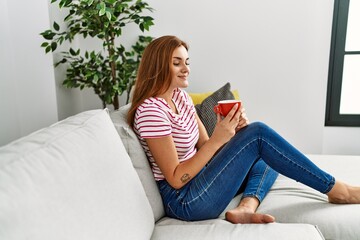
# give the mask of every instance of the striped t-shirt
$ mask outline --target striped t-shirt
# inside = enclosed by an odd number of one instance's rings
[[[155,180],[161,180],[165,179],[150,151],[145,140],[147,138],[158,138],[170,135],[172,136],[180,162],[186,161],[196,153],[196,144],[199,138],[198,126],[195,115],[196,111],[192,102],[186,92],[178,88],[173,93],[172,99],[177,109],[178,114],[174,113],[168,104],[163,98],[153,97],[146,99],[138,108],[135,114],[134,123],[134,130],[139,139],[151,165]]]

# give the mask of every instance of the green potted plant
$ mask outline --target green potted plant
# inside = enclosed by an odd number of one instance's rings
[[[122,35],[122,29],[127,25],[131,23],[137,24],[141,31],[149,30],[149,27],[153,25],[153,18],[149,16],[144,16],[142,12],[154,10],[147,3],[141,0],[51,0],[51,3],[59,2],[58,5],[60,9],[67,9],[69,14],[63,19],[68,28],[62,32],[58,23],[53,21],[52,28],[40,33],[46,41],[41,44],[46,53],[53,52],[65,41],[71,42],[76,36],[98,38],[103,50],[98,52],[92,51],[86,51],[82,53],[80,49],[76,50],[70,47],[68,51],[63,51],[61,60],[55,63],[55,67],[61,64],[68,64],[66,75],[63,85],[69,88],[93,88],[95,93],[99,96],[104,107],[108,104],[113,104],[115,110],[120,107],[118,96],[122,95],[122,93],[127,92],[127,103],[129,100],[129,94],[135,80],[137,70],[143,50],[152,39],[152,37],[140,35],[136,43],[128,50],[121,44],[116,43],[116,39]]]

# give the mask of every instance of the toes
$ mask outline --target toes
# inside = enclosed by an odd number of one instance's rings
[[[262,222],[265,223],[270,223],[275,222],[275,218],[272,216],[267,214],[263,214],[265,215],[262,215]]]
[[[275,221],[275,218],[273,216],[265,214],[252,214],[251,221],[250,223],[271,223]]]

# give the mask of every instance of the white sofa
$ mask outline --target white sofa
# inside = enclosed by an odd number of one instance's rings
[[[328,204],[324,196],[281,175],[258,210],[274,215],[278,222],[270,224],[232,224],[224,220],[223,214],[217,219],[194,222],[185,222],[166,217],[158,190],[145,156],[134,134],[124,121],[127,111],[126,106],[108,115],[108,110],[94,110],[81,113],[36,132],[0,148],[0,240],[24,239],[29,240],[58,240],[155,239],[284,239],[288,240],[295,239],[338,239],[345,240],[360,239],[360,205],[336,205]],[[357,174],[357,169],[360,165],[360,157],[340,156],[314,156],[313,160],[345,180],[360,185],[360,178]],[[228,207],[235,206],[239,196]]]

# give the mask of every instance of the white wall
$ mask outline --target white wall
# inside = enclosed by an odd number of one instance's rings
[[[212,0],[182,1],[166,0],[168,1],[148,0],[147,2],[156,10],[151,14],[155,19],[155,25],[148,34],[154,36],[173,34],[187,41],[190,45],[191,70],[189,91],[198,92],[215,90],[229,81],[234,89],[238,89],[247,110],[248,115],[252,121],[260,120],[269,124],[298,148],[306,153],[360,154],[359,136],[360,138],[360,128],[348,128],[324,127],[325,105],[333,5],[333,1],[313,0],[277,0],[271,1],[259,0],[247,1],[243,0],[233,1],[228,0],[218,1]],[[61,85],[65,69],[55,69],[56,81],[57,101],[59,120],[83,110],[101,108],[101,103],[91,90],[80,91],[64,89]],[[74,46],[96,47],[94,43],[77,39]],[[141,33],[136,29],[131,27],[124,32],[127,38]],[[61,13],[51,8],[51,19],[61,19]],[[59,58],[55,53],[54,58]]]
[[[185,0],[181,2],[149,0],[150,5],[157,11],[154,12],[155,24],[150,33],[156,36],[174,33],[190,43],[191,72],[189,91],[203,91],[214,90],[226,82],[231,82],[233,88],[238,89],[245,105],[250,119],[264,121],[273,127],[298,148],[307,153],[342,154],[360,154],[360,128],[350,128],[324,127],[324,123],[329,55],[333,8],[333,1],[313,0],[298,1],[292,0],[280,0],[268,1],[260,0],[246,1],[242,0],[238,1],[225,0],[220,2],[213,0],[201,0],[195,1]]]
[[[333,2],[325,2],[321,0],[309,1],[280,0],[268,1],[261,0],[247,1],[233,1],[227,0],[220,2],[212,0],[202,1],[184,1],[180,4],[176,4],[172,1],[163,2],[152,0],[151,5],[157,10],[155,16],[156,23],[153,31],[153,35],[175,34],[189,42],[192,73],[190,80],[192,85],[189,89],[193,91],[212,90],[228,81],[232,82],[232,87],[239,90],[242,99],[245,104],[248,115],[252,121],[258,120],[266,122],[279,132],[292,143],[303,151],[311,153],[320,153],[322,149],[323,127],[325,109],[326,87]]]
[[[0,30],[1,34],[0,55],[0,66],[1,70],[0,83],[0,146],[48,125],[57,121],[57,108],[54,82],[54,78],[51,55],[45,55],[43,50],[40,46],[42,39],[39,33],[45,29],[49,28],[49,22],[48,5],[47,0],[29,1],[24,1],[2,0],[0,3]]]

